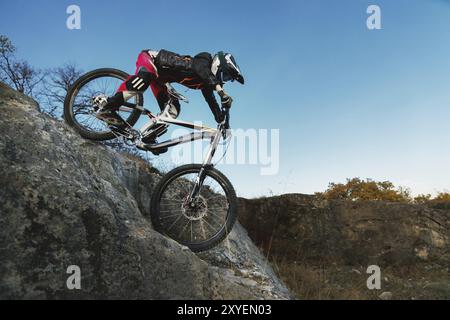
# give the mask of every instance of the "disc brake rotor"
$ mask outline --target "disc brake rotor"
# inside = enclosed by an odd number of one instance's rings
[[[190,203],[183,203],[181,208],[182,212],[182,213],[188,220],[193,221],[198,221],[202,219],[206,216],[207,216],[208,210],[207,202],[205,198],[201,196],[198,196],[195,200]]]

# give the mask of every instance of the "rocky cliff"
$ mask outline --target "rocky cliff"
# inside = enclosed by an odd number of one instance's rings
[[[450,299],[450,210],[404,203],[393,203],[378,201],[327,201],[315,196],[291,194],[276,197],[247,200],[241,199],[241,221],[254,241],[268,255],[290,287],[304,298],[347,298],[364,299],[377,298],[384,292],[390,292],[394,298]],[[383,276],[382,291],[367,289],[366,282],[369,275],[365,272],[370,265],[380,266]]]
[[[118,153],[99,144],[82,139],[62,122],[49,118],[38,111],[36,102],[0,84],[0,299],[264,299],[289,299],[293,297],[277,275],[281,277],[298,298],[323,299],[377,299],[381,298],[424,299],[450,299],[450,210],[410,204],[378,202],[325,201],[318,197],[297,194],[249,200],[240,199],[240,220],[244,227],[238,224],[227,240],[220,246],[206,253],[196,254],[154,231],[147,217],[151,193],[161,174],[140,158]],[[366,285],[368,265],[378,265],[382,272],[382,289],[370,291]],[[68,278],[67,267],[77,264],[81,269],[81,290],[68,290],[66,283]],[[264,257],[269,256],[271,264]]]
[[[160,177],[160,173],[143,160],[118,153],[99,144],[82,139],[65,124],[39,113],[34,101],[0,83],[0,299],[114,299],[290,299],[290,293],[277,277],[243,228],[238,224],[224,245],[197,256],[186,248],[154,231],[149,220],[144,217],[149,211],[149,202],[153,187]],[[81,290],[69,290],[66,285],[67,268],[74,264],[81,268]]]

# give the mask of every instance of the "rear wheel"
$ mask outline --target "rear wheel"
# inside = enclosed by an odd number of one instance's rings
[[[113,139],[116,137],[104,122],[95,117],[95,109],[92,103],[92,99],[101,94],[108,96],[113,96],[117,91],[120,85],[128,78],[128,74],[120,70],[106,68],[108,69],[99,69],[89,72],[76,81],[67,94],[64,104],[64,117],[67,123],[71,126],[83,137],[87,139],[100,141]],[[138,120],[141,114],[140,110],[124,107],[120,108],[119,115],[132,127]],[[143,95],[139,94],[129,102],[135,105],[143,106]]]
[[[173,170],[164,177],[155,188],[151,202],[151,217],[154,228],[158,231],[170,237],[181,244],[189,247],[192,251],[197,252],[208,250],[222,242],[231,231],[236,221],[238,214],[236,193],[230,181],[220,172],[213,168],[206,169],[204,182],[202,187],[193,203],[189,204],[187,200],[203,165],[186,165]]]

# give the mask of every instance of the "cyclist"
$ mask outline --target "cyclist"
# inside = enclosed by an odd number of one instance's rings
[[[157,101],[162,112],[166,109],[169,98],[167,83],[179,83],[189,88],[201,90],[218,124],[225,119],[214,95],[216,91],[221,99],[221,103],[224,108],[231,108],[233,100],[223,89],[224,82],[235,80],[244,85],[244,78],[232,54],[219,52],[213,57],[210,53],[203,52],[193,57],[186,55],[181,55],[165,50],[156,51],[150,50],[143,50],[137,58],[135,75],[130,76],[119,88],[116,94],[111,97],[101,95],[94,98],[94,104],[97,109],[96,117],[113,126],[120,127],[126,126],[125,122],[116,111],[128,100],[150,87]],[[178,118],[180,111],[180,101],[173,101],[169,107],[167,116]],[[155,142],[156,136],[152,135],[143,138],[144,143]]]

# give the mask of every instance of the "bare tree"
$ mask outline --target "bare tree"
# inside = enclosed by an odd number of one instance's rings
[[[0,34],[0,80],[14,88],[20,92],[33,97],[35,88],[42,82],[45,76],[45,72],[42,71],[33,67],[27,62],[23,60],[19,60],[15,58],[16,48],[6,36]]]
[[[82,75],[83,71],[73,63],[65,63],[63,66],[46,70],[46,76],[38,93],[38,97],[42,111],[56,118],[60,118],[63,113],[63,104],[68,91],[77,79]]]
[[[15,56],[17,49],[6,36],[0,35],[0,81],[4,82],[17,90],[38,100],[40,106],[40,110],[55,118],[61,118],[63,113],[64,100],[69,90],[76,80],[82,75],[83,71],[73,63],[67,63],[60,67],[49,69],[45,71],[32,67],[29,63],[23,60],[17,60]],[[143,157],[141,152],[135,148],[127,145],[119,139],[102,142],[106,145],[120,152],[125,152],[137,156]]]
[[[75,82],[84,72],[74,63],[67,63],[60,67],[48,69],[46,73],[46,77],[43,82],[38,94],[38,99],[41,106],[41,110],[46,113],[55,118],[60,118],[62,117],[65,98],[68,92]],[[129,146],[119,139],[115,139],[110,141],[104,141],[103,144],[120,152],[128,153],[137,156],[142,157],[142,153],[134,147]]]

